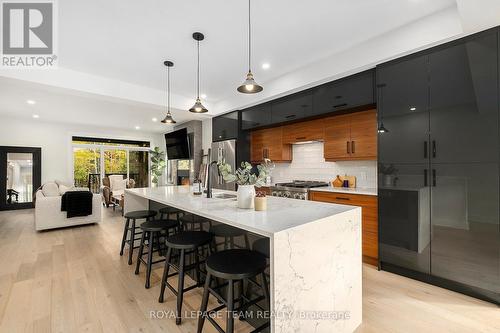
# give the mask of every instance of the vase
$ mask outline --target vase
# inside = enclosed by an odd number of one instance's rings
[[[258,211],[263,211],[267,210],[267,197],[263,196],[265,197],[255,197],[254,201],[255,203],[255,210]]]
[[[392,187],[393,185],[393,175],[384,175],[384,186],[388,187]]]
[[[238,208],[247,209],[253,209],[254,207],[255,188],[254,185],[239,185],[238,187],[237,194],[237,198]]]

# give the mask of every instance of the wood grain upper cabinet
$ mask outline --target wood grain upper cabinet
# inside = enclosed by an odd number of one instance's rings
[[[267,158],[275,162],[290,162],[292,159],[292,152],[290,144],[284,144],[282,136],[283,132],[283,126],[271,128],[251,131],[251,162],[256,163],[260,163],[266,158]]]
[[[299,142],[310,141],[322,141],[324,138],[324,119],[316,119],[318,120],[305,121],[284,126],[283,127],[283,144],[291,144]]]
[[[324,140],[324,156],[325,160],[348,160],[350,157],[350,125],[351,115],[342,115],[325,119]]]
[[[376,110],[370,110],[361,112],[327,118],[325,122],[324,147],[324,156],[327,161],[350,160],[376,160],[377,156],[377,127]]]

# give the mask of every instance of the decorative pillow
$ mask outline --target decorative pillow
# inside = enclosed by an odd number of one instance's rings
[[[66,193],[67,191],[71,191],[75,189],[74,188],[73,186],[67,186],[63,184],[59,184],[59,191],[60,195],[62,195]]]
[[[60,187],[62,185],[64,185],[66,187],[72,187],[73,185],[72,183],[59,180],[55,180],[55,183]]]
[[[49,197],[60,196],[59,188],[57,184],[54,182],[50,182],[45,184],[44,184],[42,188],[42,193],[45,195],[43,196]]]

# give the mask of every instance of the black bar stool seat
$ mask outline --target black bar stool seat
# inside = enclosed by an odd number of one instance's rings
[[[179,224],[177,220],[152,220],[144,222],[140,226],[141,230],[143,231],[139,247],[136,265],[135,274],[139,274],[140,264],[143,263],[146,265],[146,277],[145,288],[150,288],[150,280],[152,268],[152,265],[158,263],[165,261],[165,259],[160,259],[153,262],[153,253],[158,252],[162,254],[161,250],[160,237],[162,236],[162,232],[166,232],[166,236],[168,236],[169,232],[174,232],[179,230]],[[147,253],[144,252],[144,247],[147,246]],[[144,255],[147,255],[146,259],[143,258]]]
[[[168,206],[169,207],[166,207],[159,209],[159,213],[162,214],[174,214],[182,212],[183,211],[177,208]]]
[[[207,276],[205,282],[201,306],[200,310],[201,314],[198,320],[197,332],[202,333],[205,319],[207,319],[219,332],[234,333],[234,312],[243,312],[250,306],[264,299],[269,303],[269,291],[267,283],[267,279],[264,272],[267,264],[265,256],[259,252],[246,249],[232,249],[218,252],[209,256],[206,261]],[[264,296],[256,298],[252,300],[242,295],[235,299],[234,294],[234,283],[239,282],[244,283],[244,281],[255,277],[260,276],[262,280],[261,286],[264,291]],[[226,331],[223,330],[211,315],[224,308],[227,307]],[[209,295],[211,294],[216,297],[222,305],[211,310],[207,311]],[[213,278],[225,279],[228,283],[211,287],[211,282]],[[227,295],[224,299],[218,292],[219,289],[227,286]],[[269,326],[269,322],[265,322],[254,331],[259,332],[264,328]],[[235,309],[235,303],[239,306]]]
[[[136,233],[136,231],[140,226],[136,224],[136,220],[140,219],[144,219],[149,220],[156,216],[156,211],[150,210],[140,210],[136,211],[131,211],[124,214],[124,218],[126,219],[121,245],[120,256],[122,256],[124,251],[125,245],[129,246],[128,264],[131,265],[132,263],[133,249],[140,247],[135,245],[135,241],[140,240],[140,238],[136,239],[135,236],[142,233]]]
[[[137,211],[131,211],[124,214],[124,218],[129,219],[146,219],[154,217],[157,215],[157,212],[152,210],[141,210]]]
[[[269,238],[262,238],[253,242],[253,250],[254,250],[262,254],[267,258],[270,258],[270,242]]]
[[[206,263],[206,270],[213,276],[228,280],[238,280],[253,277],[263,272],[266,268],[266,259],[262,254],[255,251],[244,249],[234,249],[230,250],[224,250],[213,254],[208,257]]]
[[[174,249],[182,249],[187,250],[196,248],[209,243],[213,237],[210,233],[202,231],[184,231],[177,234],[171,236],[166,239],[166,243],[167,247],[170,247]]]

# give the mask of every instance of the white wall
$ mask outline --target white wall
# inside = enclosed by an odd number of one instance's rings
[[[324,145],[321,141],[307,144],[293,145],[293,159],[291,163],[281,163],[277,164],[271,175],[272,177],[272,183],[285,182],[293,180],[306,180],[331,181],[335,179],[337,175],[354,175],[357,179],[357,187],[366,188],[377,188],[377,161],[352,161],[326,162],[323,157],[323,149]]]
[[[41,121],[40,119],[32,119],[9,117],[1,116],[0,123],[0,146],[17,146],[38,147],[42,148],[42,183],[56,179],[70,182],[72,179],[72,160],[71,137],[74,135],[149,141],[151,141],[151,147],[158,146],[164,151],[164,141],[163,134],[145,133],[138,131],[131,131],[99,127],[85,126],[70,124],[49,123]]]

